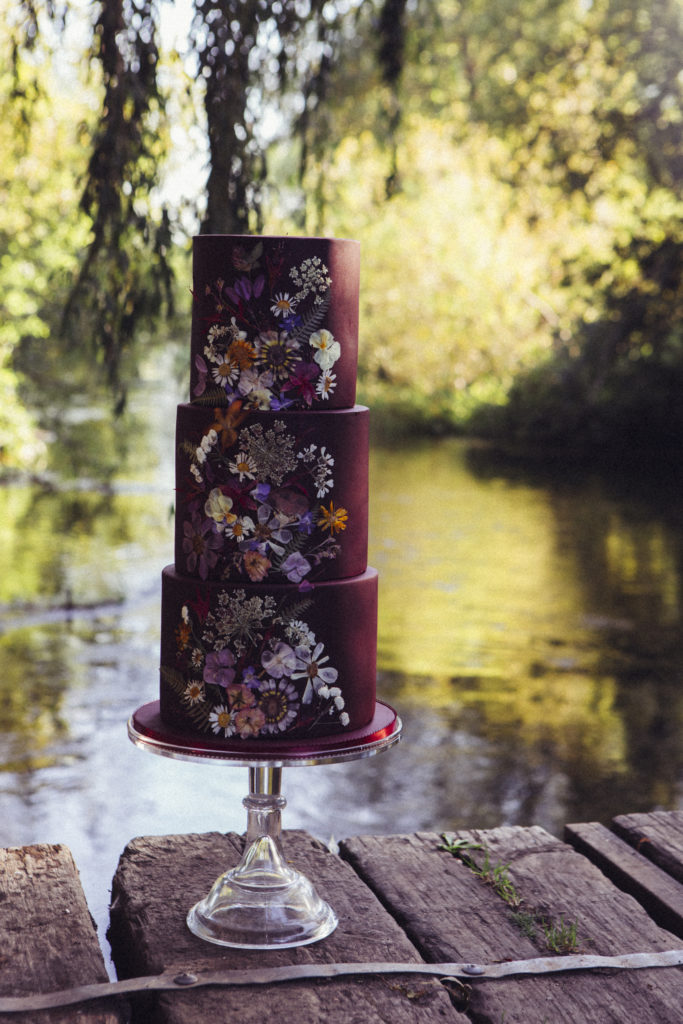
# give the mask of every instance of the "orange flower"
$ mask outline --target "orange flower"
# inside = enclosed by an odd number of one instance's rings
[[[256,352],[253,346],[245,340],[241,339],[235,339],[228,348],[227,357],[231,364],[239,368],[240,371],[247,369],[251,366],[256,358]]]
[[[215,408],[214,413],[216,417],[215,421],[211,426],[218,434],[220,439],[221,445],[224,450],[231,447],[235,442],[237,438],[237,429],[248,415],[247,411],[242,411],[242,401],[236,400],[231,403],[227,410],[220,408]]]
[[[188,646],[191,633],[191,628],[190,624],[186,622],[182,622],[175,631],[176,639],[179,650],[183,650]]]
[[[334,503],[331,501],[328,509],[321,505],[318,521],[321,525],[323,530],[329,529],[331,535],[346,529],[346,525],[348,518],[348,513],[346,509],[342,507],[334,508]]]
[[[244,566],[252,582],[259,582],[264,579],[271,565],[270,560],[264,555],[257,551],[247,551],[244,556]]]

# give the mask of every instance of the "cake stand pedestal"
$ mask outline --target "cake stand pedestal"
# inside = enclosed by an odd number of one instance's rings
[[[363,729],[305,742],[282,740],[268,742],[188,739],[161,722],[158,701],[140,707],[128,721],[128,734],[133,743],[145,750],[166,757],[199,763],[212,761],[249,768],[249,793],[242,802],[248,812],[245,848],[239,864],[221,874],[205,898],[192,907],[187,916],[187,925],[196,936],[218,945],[254,949],[287,948],[311,943],[327,937],[339,923],[333,909],[321,899],[308,879],[285,862],[280,839],[281,815],[286,803],[281,794],[282,767],[327,764],[366,758],[388,749],[400,740],[401,722],[393,708],[377,701],[373,721]]]

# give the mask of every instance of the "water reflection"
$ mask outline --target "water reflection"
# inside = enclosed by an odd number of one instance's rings
[[[451,827],[471,823],[470,808],[481,824],[538,822],[558,833],[567,820],[605,820],[623,811],[679,806],[681,799],[681,765],[683,648],[680,623],[681,523],[676,482],[669,477],[644,485],[587,473],[513,473],[485,453],[450,440],[414,452],[376,452],[373,467],[373,546],[382,586],[380,648],[384,692],[398,703],[422,743],[415,758],[432,760],[439,782],[425,804]],[[435,730],[434,743],[425,744],[426,734]]]
[[[629,481],[593,474],[512,470],[463,442],[450,440],[372,452],[370,562],[380,570],[379,693],[399,708],[405,724],[405,741],[385,755],[365,761],[285,772],[286,826],[306,828],[324,840],[355,834],[537,823],[559,834],[565,821],[607,820],[616,813],[682,806],[683,654],[680,619],[683,524],[673,480]],[[128,743],[124,724],[132,708],[157,696],[160,570],[171,558],[172,410],[145,399],[154,413],[105,487],[82,478],[62,486],[15,485],[0,488],[0,845],[17,845],[37,841],[66,842],[74,852],[96,918],[104,930],[111,878],[123,845],[136,834],[243,829],[246,771],[177,763],[145,754]]]

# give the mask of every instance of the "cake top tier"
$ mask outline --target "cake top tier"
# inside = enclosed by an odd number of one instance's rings
[[[192,402],[225,407],[237,402],[246,407],[267,410],[352,407],[355,403],[358,342],[358,314],[360,247],[356,241],[319,238],[221,235],[197,235],[193,240],[193,299],[190,397]]]

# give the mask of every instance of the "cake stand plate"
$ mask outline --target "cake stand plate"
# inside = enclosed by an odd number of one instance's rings
[[[365,728],[338,735],[297,742],[278,740],[272,742],[188,739],[161,721],[158,701],[140,707],[127,722],[130,741],[141,748],[161,756],[200,763],[210,761],[249,767],[249,795],[242,801],[247,811],[246,845],[239,864],[218,877],[208,894],[189,911],[186,922],[191,931],[202,939],[223,946],[260,949],[284,948],[308,944],[327,937],[339,923],[333,909],[321,899],[308,879],[285,862],[280,839],[281,813],[286,803],[280,792],[282,767],[337,763],[364,758],[383,752],[399,741],[402,727],[398,714],[387,704],[377,701],[373,718]]]
[[[233,765],[275,767],[327,764],[368,757],[387,749],[400,739],[401,722],[396,712],[384,702],[376,701],[374,717],[365,727],[340,734],[297,741],[280,739],[273,741],[237,740],[197,737],[189,738],[162,721],[160,714],[160,701],[154,701],[140,707],[128,720],[128,734],[133,743],[155,753],[175,759],[197,762],[213,759]]]

